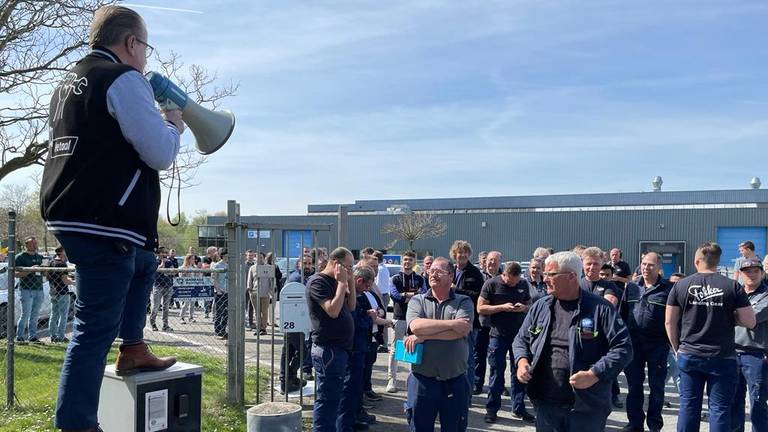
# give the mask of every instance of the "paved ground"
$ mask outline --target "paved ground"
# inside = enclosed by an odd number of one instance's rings
[[[174,332],[154,332],[148,327],[145,334],[148,340],[158,343],[186,347],[224,356],[226,355],[226,341],[215,339],[212,334],[212,323],[210,319],[205,319],[201,313],[194,324],[183,324],[179,322],[177,310],[173,309],[170,324]],[[405,395],[403,391],[393,394],[385,393],[387,354],[379,354],[374,368],[373,383],[375,390],[383,396],[384,400],[374,403],[374,408],[368,411],[377,416],[378,422],[370,430],[384,432],[405,430],[405,422],[402,410]],[[503,398],[502,411],[499,412],[499,421],[491,426],[483,422],[483,417],[486,394],[473,397],[473,404],[470,410],[469,431],[534,431],[535,428],[511,417],[511,405],[508,397]],[[248,363],[254,364],[258,363],[269,372],[272,368],[274,358],[274,382],[277,383],[277,374],[279,370],[279,358],[282,345],[282,333],[274,332],[274,351],[272,347],[272,333],[258,338],[249,330],[246,334],[246,358]],[[665,431],[673,430],[676,423],[678,400],[677,393],[673,386],[667,385],[667,399],[673,406],[664,410]],[[627,423],[626,415],[623,409],[610,414],[606,431],[617,431]],[[266,389],[261,389],[263,395],[260,401],[265,402],[273,397],[277,400],[282,400],[284,396]],[[303,400],[306,411],[311,411],[312,397],[307,395]],[[400,379],[401,385],[407,374],[406,368],[401,367]],[[626,393],[623,374],[620,379],[622,386],[622,400]],[[246,400],[256,404],[256,395],[246,395]],[[707,424],[702,424],[701,431],[708,431]],[[311,381],[306,390],[311,394]],[[299,398],[291,397],[291,401],[299,402]],[[533,411],[529,404],[529,411]]]

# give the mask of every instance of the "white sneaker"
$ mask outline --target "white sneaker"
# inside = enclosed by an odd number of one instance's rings
[[[398,392],[397,385],[396,387],[395,380],[391,379],[390,379],[386,387],[386,392],[389,393],[394,393]]]

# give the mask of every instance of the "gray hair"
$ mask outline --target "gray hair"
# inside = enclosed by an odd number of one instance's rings
[[[569,251],[561,251],[547,257],[545,261],[545,265],[553,263],[557,264],[559,272],[571,272],[578,275],[582,270],[582,260],[577,253]]]
[[[550,253],[548,249],[543,247],[538,247],[534,250],[533,255],[533,257],[538,258],[544,259],[550,255]]]
[[[600,248],[593,246],[594,247],[589,247],[583,250],[581,254],[582,259],[586,259],[588,257],[596,258],[603,262],[605,261],[604,257],[603,252]]]
[[[354,270],[353,276],[356,278],[362,278],[364,282],[372,282],[374,278],[374,273],[372,269],[367,265],[358,265]]]
[[[131,9],[121,6],[110,5],[101,7],[95,12],[94,17],[89,30],[89,46],[103,46],[107,47],[122,43],[122,39],[129,34],[133,34],[137,37],[146,37],[140,34],[145,26],[143,20],[140,15]]]

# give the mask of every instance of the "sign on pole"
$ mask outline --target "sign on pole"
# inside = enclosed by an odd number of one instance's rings
[[[175,277],[173,281],[173,288],[174,292],[173,297],[177,299],[214,300],[214,288],[212,278],[208,276],[198,276],[196,277]]]

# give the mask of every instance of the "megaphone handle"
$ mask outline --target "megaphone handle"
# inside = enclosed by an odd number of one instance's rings
[[[180,110],[181,108],[175,103],[172,100],[168,99],[162,99],[164,100],[159,100],[157,101],[161,109],[161,110],[165,111],[174,110]]]

